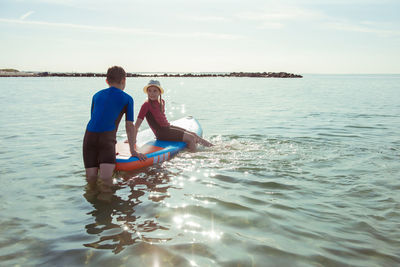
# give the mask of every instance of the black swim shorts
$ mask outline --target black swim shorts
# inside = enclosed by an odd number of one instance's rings
[[[183,137],[185,130],[181,128],[174,126],[171,126],[167,127],[161,127],[157,130],[156,135],[156,136],[158,140],[169,141],[183,141]]]
[[[96,132],[91,132],[86,130],[83,142],[83,156],[84,164],[85,168],[99,167],[100,163],[105,163],[116,164],[116,153],[115,149],[116,141],[116,131],[110,131],[98,133]]]

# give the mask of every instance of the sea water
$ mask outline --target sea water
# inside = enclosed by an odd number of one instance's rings
[[[131,173],[116,173],[114,177],[117,190],[110,204],[85,198],[85,176],[82,158],[82,139],[90,114],[91,97],[97,91],[107,87],[103,78],[0,78],[0,105],[3,110],[0,116],[0,266],[347,266],[397,266],[400,262],[400,75],[305,75],[302,79],[246,78],[159,78],[165,90],[166,114],[170,121],[191,115],[198,119],[204,129],[204,137],[216,145],[211,148],[200,148],[197,153],[182,152],[170,161]],[[126,91],[135,98],[135,118],[145,98],[142,88],[150,78],[128,78]],[[123,120],[118,135],[118,139],[125,139]]]

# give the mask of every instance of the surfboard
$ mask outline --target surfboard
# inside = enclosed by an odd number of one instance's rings
[[[156,140],[154,134],[150,128],[139,132],[137,136],[136,148],[138,152],[145,154],[148,158],[144,161],[140,161],[137,157],[131,157],[129,146],[129,144],[124,141],[118,141],[116,145],[116,171],[130,171],[146,167],[163,162],[170,159],[186,147],[186,142],[179,142]],[[171,125],[177,126],[185,129],[189,131],[194,132],[201,137],[203,133],[201,125],[196,119],[190,116],[171,122]]]

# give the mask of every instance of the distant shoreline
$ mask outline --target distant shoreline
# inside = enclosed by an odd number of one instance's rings
[[[127,73],[127,77],[243,77],[266,78],[303,78],[303,76],[298,74],[294,74],[285,72],[233,72],[229,73],[161,73],[150,73],[146,74],[136,73]],[[0,77],[106,77],[106,73],[94,73],[90,72],[86,73],[75,73],[53,72],[22,72],[15,70],[0,70]]]

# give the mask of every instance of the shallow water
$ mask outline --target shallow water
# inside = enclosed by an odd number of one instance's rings
[[[203,126],[205,137],[216,144],[211,148],[202,148],[196,153],[183,152],[168,162],[131,173],[117,173],[114,178],[118,188],[110,204],[92,200],[86,194],[81,149],[82,138],[89,115],[91,96],[98,90],[106,87],[103,78],[1,78],[0,152],[1,167],[0,212],[0,266],[11,266],[284,266],[395,266],[400,264],[400,196],[398,192],[400,188],[400,75],[306,75],[303,79],[214,78],[162,78],[161,82],[166,90],[167,116],[171,121],[187,115],[194,115]],[[135,97],[135,116],[145,98],[141,89],[148,79],[129,77],[126,91]],[[124,138],[124,127],[120,127],[119,138]]]

